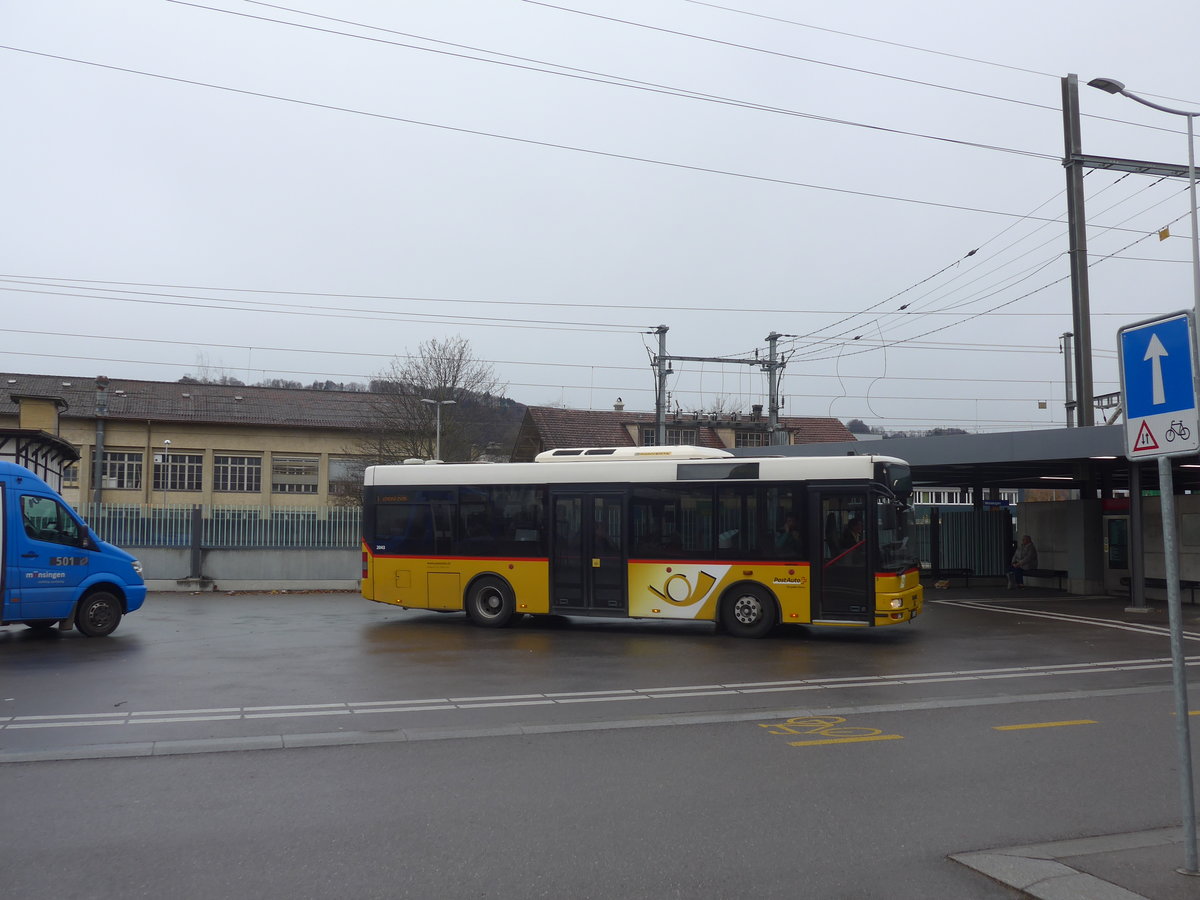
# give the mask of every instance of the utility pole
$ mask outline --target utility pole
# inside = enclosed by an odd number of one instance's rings
[[[1062,105],[1064,121],[1065,155],[1063,163],[1066,172],[1070,268],[1071,278],[1073,327],[1076,341],[1074,367],[1078,401],[1075,408],[1075,422],[1080,426],[1094,426],[1091,334],[1084,192],[1079,103],[1077,75],[1071,74],[1062,79]]]
[[[103,497],[103,485],[107,408],[107,391],[110,381],[106,376],[98,376],[96,380],[96,400],[95,404],[96,430],[96,436],[93,449],[92,472],[92,499],[94,503],[101,504]]]
[[[1086,154],[1082,153],[1077,75],[1071,74],[1061,79],[1066,155],[1063,160],[1067,181],[1069,248],[1075,345],[1075,423],[1080,426],[1094,425],[1094,395],[1092,377],[1092,350],[1090,330],[1090,307],[1086,250],[1086,221],[1083,186],[1083,170],[1087,168],[1186,179],[1194,182],[1194,166]],[[1196,291],[1200,295],[1200,263],[1194,262]]]
[[[769,345],[769,354],[766,362],[759,358],[750,359],[722,357],[669,356],[666,352],[665,337],[668,327],[660,324],[655,330],[659,337],[659,351],[652,361],[657,374],[656,403],[656,442],[661,446],[666,442],[666,376],[673,373],[669,362],[676,361],[707,362],[748,365],[761,368],[769,374],[768,442],[772,444],[786,443],[779,427],[779,373],[786,366],[786,362],[778,358],[777,345],[778,338],[794,336],[771,332],[766,339]]]
[[[1073,335],[1070,331],[1060,335],[1063,342],[1065,390],[1065,403],[1066,423],[1067,427],[1073,427],[1075,423],[1076,404],[1073,397],[1072,364],[1072,341]]]
[[[658,446],[663,446],[666,442],[666,380],[668,375],[672,373],[666,352],[666,335],[669,326],[661,325],[655,329],[659,339],[658,353],[655,359],[655,365],[657,374],[655,415],[656,431],[655,441]]]
[[[779,374],[781,365],[777,360],[777,340],[784,335],[773,331],[765,338],[769,346],[768,361],[764,368],[767,372],[769,385],[768,410],[768,442],[771,446],[784,443],[779,427]]]

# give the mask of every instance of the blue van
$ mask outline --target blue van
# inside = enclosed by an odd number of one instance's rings
[[[58,625],[63,631],[76,627],[87,637],[112,634],[124,614],[140,609],[147,594],[140,563],[131,554],[100,540],[67,503],[38,475],[15,463],[0,461],[0,625],[23,624],[43,630]]]

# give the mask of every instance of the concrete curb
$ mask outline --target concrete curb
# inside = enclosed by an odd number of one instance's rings
[[[1141,832],[1101,836],[954,854],[949,858],[1000,883],[1016,889],[1037,900],[1151,900],[1146,897],[1063,863],[1062,859],[1183,843],[1182,827],[1174,827]]]

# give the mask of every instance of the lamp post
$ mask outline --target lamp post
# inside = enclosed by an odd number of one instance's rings
[[[456,400],[438,400],[421,398],[422,403],[434,405],[436,410],[435,459],[440,460],[441,458],[440,444],[441,436],[441,410],[443,406],[456,404]]]
[[[1164,550],[1166,569],[1175,697],[1177,741],[1180,766],[1180,799],[1182,808],[1185,851],[1185,866],[1176,869],[1182,874],[1198,876],[1196,816],[1191,758],[1190,732],[1186,674],[1182,642],[1182,628],[1178,579],[1178,553],[1174,542],[1175,527],[1172,461],[1168,455],[1158,456],[1158,465],[1163,518]],[[1112,94],[1120,94],[1151,109],[1187,118],[1188,152],[1188,170],[1192,240],[1193,294],[1194,322],[1200,321],[1200,232],[1197,225],[1197,196],[1193,120],[1200,115],[1200,111],[1179,110],[1153,102],[1127,90],[1122,82],[1108,78],[1096,78],[1088,82],[1090,86]]]
[[[1194,120],[1200,116],[1200,111],[1189,111],[1172,108],[1153,102],[1127,90],[1122,82],[1108,78],[1094,78],[1087,85],[1112,94],[1119,94],[1153,109],[1170,114],[1185,117],[1187,121],[1188,147],[1188,169],[1192,239],[1193,297],[1193,308],[1200,318],[1200,230],[1197,225],[1197,189],[1194,142]]]

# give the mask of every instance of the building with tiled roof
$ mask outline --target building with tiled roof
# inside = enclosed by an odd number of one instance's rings
[[[513,461],[530,461],[543,450],[576,447],[611,447],[652,445],[657,443],[655,413],[626,411],[619,402],[612,410],[576,410],[551,407],[528,407],[511,456]],[[668,415],[666,425],[666,443],[670,445],[690,445],[721,449],[770,445],[767,417],[756,407],[747,414],[672,413]],[[779,417],[779,429],[787,438],[786,443],[795,444],[855,440],[854,436],[839,419],[828,417]]]
[[[69,502],[221,507],[316,506],[358,493],[365,444],[370,445],[371,426],[379,417],[379,396],[370,392],[0,373],[0,450],[36,459]],[[503,442],[495,456],[526,462],[545,449],[587,446],[637,446],[655,443],[654,413],[626,411],[620,404],[612,410],[576,410],[528,406],[510,456],[509,429],[501,420],[485,429],[489,441]],[[756,409],[745,415],[671,414],[667,422],[667,442],[718,448],[768,445],[767,419]],[[780,417],[779,427],[792,444],[855,439],[838,419],[818,417]]]
[[[322,505],[360,479],[364,424],[373,421],[372,394],[365,392],[275,388],[217,384],[15,374],[0,374],[0,433],[39,431],[79,450],[78,464],[67,458],[61,489],[68,502],[93,501],[136,504],[267,505]],[[103,454],[100,484],[94,476],[97,454]]]

